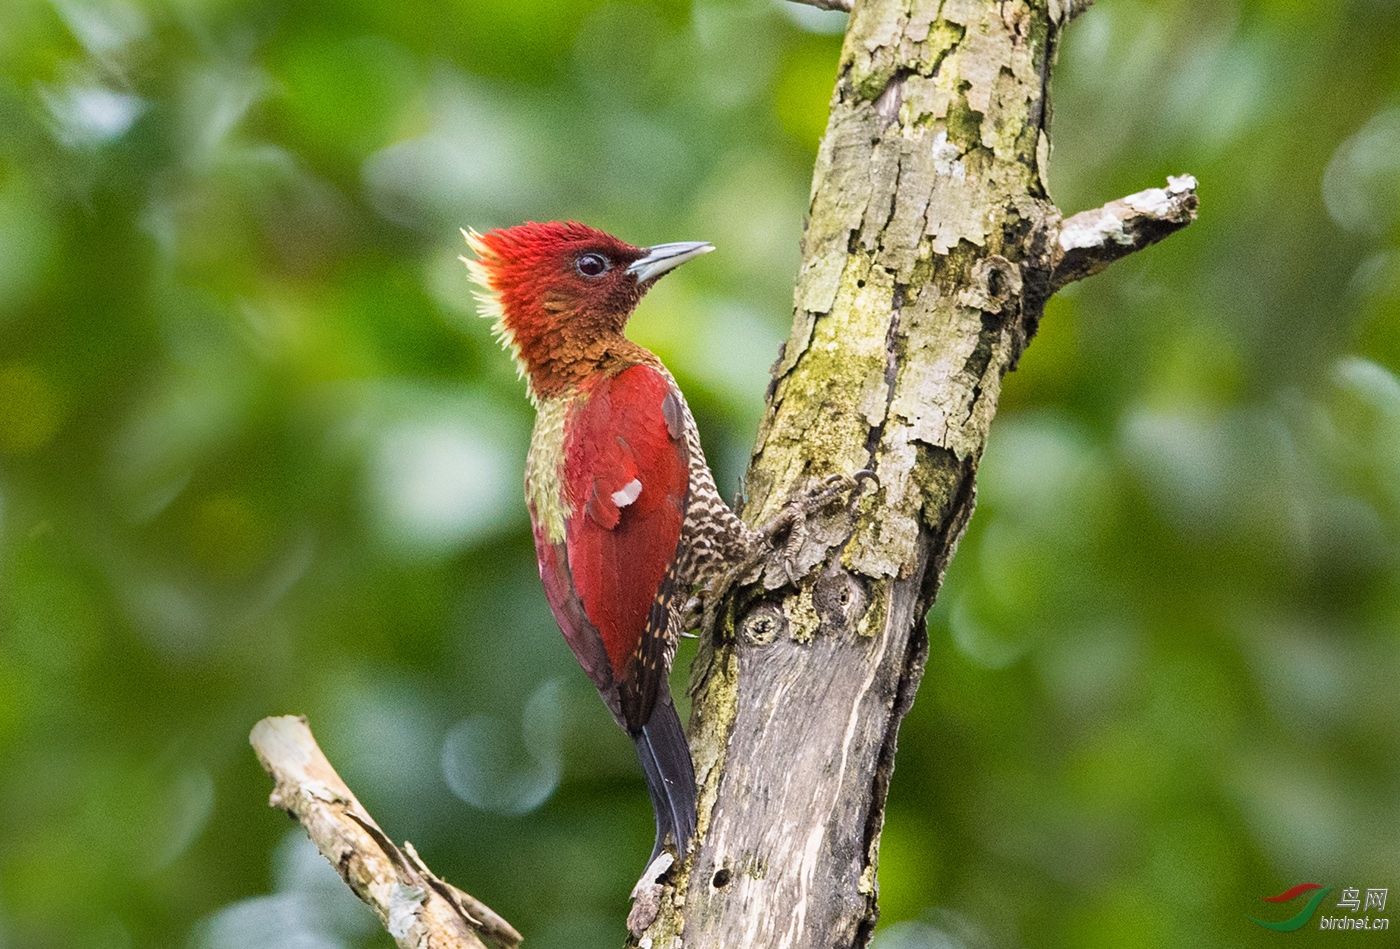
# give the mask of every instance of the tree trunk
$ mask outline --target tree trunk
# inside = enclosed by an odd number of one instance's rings
[[[1005,373],[1016,364],[1054,287],[1185,224],[1194,212],[1194,180],[1174,179],[1174,191],[1143,192],[1158,204],[1144,210],[1125,198],[1126,211],[1075,244],[1077,270],[1059,277],[1061,217],[1046,193],[1048,86],[1057,37],[1070,7],[1044,0],[865,0],[856,4],[844,43],[828,126],[818,156],[791,333],[775,368],[748,480],[747,521],[763,523],[819,476],[870,469],[879,483],[848,511],[813,520],[792,542],[801,579],[794,587],[778,566],[726,598],[716,628],[706,630],[692,678],[691,739],[700,786],[700,841],[690,873],[662,891],[660,912],[638,941],[643,945],[713,949],[865,946],[877,922],[877,851],[900,721],[913,701],[928,652],[924,618],[974,506],[974,479]],[[1122,225],[1136,213],[1161,225],[1146,238]],[[1113,217],[1112,207],[1090,213],[1094,223]]]

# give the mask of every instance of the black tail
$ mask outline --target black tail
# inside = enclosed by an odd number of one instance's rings
[[[657,702],[649,721],[634,739],[646,779],[654,810],[656,826],[656,841],[649,863],[661,853],[666,836],[670,835],[677,849],[678,861],[683,859],[696,827],[696,782],[688,744],[678,714],[668,697]]]

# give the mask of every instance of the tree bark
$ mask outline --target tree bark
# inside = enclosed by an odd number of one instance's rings
[[[862,495],[850,510],[813,519],[790,543],[801,579],[795,586],[777,564],[725,598],[693,668],[691,738],[700,788],[700,836],[695,856],[659,894],[659,911],[633,930],[642,946],[704,949],[749,946],[825,949],[868,944],[876,922],[878,848],[899,723],[913,701],[928,653],[924,619],[974,506],[974,477],[1006,372],[1015,367],[1053,290],[1183,226],[1195,216],[1195,181],[1187,177],[1075,218],[1062,243],[1061,215],[1047,196],[1048,86],[1059,30],[1087,4],[1043,0],[865,0],[855,6],[844,43],[828,126],[818,155],[791,332],[775,368],[747,484],[746,520],[761,524],[820,476],[869,469],[878,474],[878,490]]]

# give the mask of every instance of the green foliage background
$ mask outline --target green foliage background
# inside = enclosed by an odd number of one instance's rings
[[[430,864],[498,909],[539,948],[619,945],[628,890],[650,845],[650,812],[630,748],[571,661],[539,592],[518,484],[532,416],[514,371],[473,312],[456,228],[577,217],[638,243],[707,238],[721,250],[667,278],[643,305],[633,335],[667,359],[690,397],[723,486],[737,488],[788,309],[810,173],[835,68],[842,17],[765,0],[494,0],[287,2],[268,0],[4,0],[0,10],[0,947],[328,948],[389,945],[286,820],[265,807],[268,786],[245,741],[259,716],[299,711],[391,836],[412,839]],[[884,947],[1261,945],[1278,937],[1243,919],[1287,915],[1258,898],[1297,883],[1400,888],[1400,380],[1400,6],[1389,0],[1103,0],[1069,31],[1055,78],[1053,196],[1072,212],[1191,171],[1201,179],[1202,220],[1179,236],[1058,297],[1007,391],[981,478],[980,505],[930,621],[930,672],[902,735],[880,867]]]

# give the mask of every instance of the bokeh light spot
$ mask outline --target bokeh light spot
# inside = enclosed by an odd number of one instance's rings
[[[498,716],[481,714],[465,718],[448,733],[442,748],[442,770],[446,782],[455,795],[478,809],[505,815],[525,814],[541,806],[558,787],[562,771],[560,720],[563,688],[558,680],[548,680],[533,693],[517,726]]]
[[[100,85],[69,84],[57,90],[43,90],[42,94],[54,124],[55,135],[62,144],[71,148],[92,147],[112,141],[124,135],[147,108],[147,104],[138,97],[118,92]]]
[[[1348,230],[1376,233],[1383,232],[1393,226],[1400,214],[1400,109],[1392,109],[1376,115],[1337,149],[1324,172],[1322,190],[1328,211],[1335,222]]]
[[[387,537],[403,547],[427,552],[452,548],[481,536],[500,525],[512,512],[513,493],[508,487],[514,480],[511,460],[496,439],[474,423],[462,418],[404,420],[385,431],[373,458],[371,478],[378,521]]]

